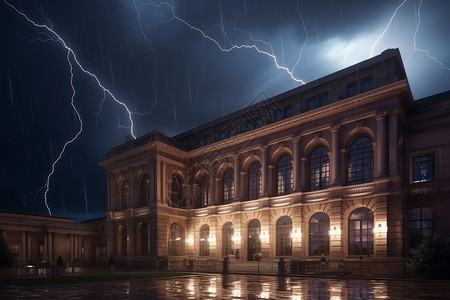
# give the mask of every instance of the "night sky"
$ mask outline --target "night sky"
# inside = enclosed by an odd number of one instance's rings
[[[105,170],[99,165],[108,150],[124,142],[128,136],[141,136],[156,128],[171,136],[245,107],[256,99],[273,96],[316,79],[368,58],[390,47],[400,49],[414,97],[418,99],[450,89],[450,0],[406,0],[366,1],[357,0],[251,1],[185,1],[151,2],[138,0],[0,1],[0,120],[1,128],[0,209],[50,214],[44,203],[46,197],[52,215],[73,217],[79,220],[104,216],[107,207]],[[50,180],[49,190],[45,194],[48,175],[63,149]],[[134,124],[133,129],[125,106],[129,109]],[[277,68],[276,62],[287,70]]]

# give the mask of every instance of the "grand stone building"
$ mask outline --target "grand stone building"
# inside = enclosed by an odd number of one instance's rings
[[[401,274],[409,248],[417,243],[417,238],[429,235],[436,231],[448,233],[450,163],[444,153],[450,153],[450,108],[449,93],[414,102],[398,50],[387,50],[378,56],[173,137],[168,137],[156,130],[111,150],[101,165],[106,168],[108,185],[107,251],[130,263],[168,261],[169,267],[194,268],[200,263],[220,260],[238,252],[241,261],[285,259],[289,261],[316,262],[323,252],[333,264],[343,259],[347,266],[365,261],[372,274]]]
[[[84,226],[97,226],[97,237],[90,250],[92,261],[106,260],[109,255],[115,256],[118,264],[161,268],[192,269],[215,264],[227,257],[238,258],[242,262],[260,260],[274,263],[283,257],[293,269],[308,271],[308,266],[316,266],[322,253],[328,257],[331,266],[336,267],[341,260],[348,268],[359,269],[374,275],[401,275],[410,249],[423,238],[437,232],[450,236],[450,159],[450,92],[414,101],[398,49],[394,49],[350,67],[173,137],[169,137],[157,130],[112,149],[100,164],[106,168],[108,193],[106,219]],[[24,241],[23,235],[16,240]]]

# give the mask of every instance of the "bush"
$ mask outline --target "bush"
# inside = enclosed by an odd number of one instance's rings
[[[114,257],[112,254],[109,258],[109,265],[114,265],[115,263]]]
[[[13,265],[14,261],[14,254],[13,254],[8,246],[7,242],[4,237],[2,232],[0,230],[0,267],[9,267]]]
[[[407,271],[414,277],[436,279],[450,279],[450,240],[447,238],[439,234],[435,234],[431,237],[425,238],[418,246],[410,251],[410,257],[406,264]]]
[[[61,256],[60,254],[57,258],[57,262],[56,262],[58,267],[60,267],[64,265],[64,262],[62,257]]]

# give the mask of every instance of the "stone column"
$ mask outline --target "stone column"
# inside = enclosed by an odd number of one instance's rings
[[[69,262],[73,262],[74,254],[74,239],[73,234],[70,234],[70,238],[69,236],[70,241],[69,256]]]
[[[239,196],[240,192],[240,170],[239,155],[237,154],[233,156],[234,160],[234,175],[235,187],[234,185],[235,190],[234,194],[234,198],[233,202],[241,201],[240,200]]]
[[[26,262],[27,258],[27,252],[26,237],[26,233],[27,232],[23,231],[21,233],[21,261],[22,263]]]
[[[396,107],[396,109],[392,110],[389,116],[389,176],[398,176],[398,169],[397,165],[398,159],[398,115],[399,111]]]
[[[340,150],[341,161],[340,159],[339,165],[341,166],[340,171],[340,180],[342,184],[347,184],[348,180],[348,176],[347,174],[348,170],[347,161],[347,150],[344,148]]]
[[[44,233],[44,237],[43,254],[43,258],[42,256],[43,260],[49,261],[48,256],[48,248],[49,246],[48,241],[48,237],[47,233]]]
[[[301,191],[301,178],[304,177],[304,174],[301,174],[301,170],[300,165],[301,164],[300,157],[300,137],[295,137],[293,138],[294,146],[293,169],[293,186],[294,184],[293,189],[294,192]]]
[[[29,232],[27,232],[27,234],[26,241],[27,239],[26,246],[27,253],[26,256],[26,260],[30,260],[32,258],[31,255],[31,233]]]
[[[377,136],[376,159],[377,162],[376,167],[376,178],[381,178],[386,176],[387,160],[388,152],[387,154],[386,139],[386,118],[387,112],[381,112],[376,114],[377,126]]]
[[[215,177],[215,183],[214,181],[215,187],[215,205],[219,205],[223,203],[223,189],[221,189],[221,178],[217,177],[216,179]]]
[[[53,261],[53,233],[49,232],[48,235],[48,261],[51,262]]]
[[[269,184],[268,180],[269,176],[268,171],[268,163],[267,159],[268,153],[267,155],[268,150],[268,146],[262,146],[261,149],[262,152],[261,159],[262,160],[261,165],[262,173],[261,171],[262,181],[262,197],[267,197],[268,195],[268,190]]]
[[[333,125],[330,129],[332,133],[332,146],[331,153],[330,178],[330,185],[339,185],[340,183],[340,178],[339,174],[340,168],[340,162],[339,158],[340,154],[339,135],[340,125]]]

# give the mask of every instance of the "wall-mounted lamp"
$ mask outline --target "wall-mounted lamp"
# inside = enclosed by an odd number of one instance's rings
[[[301,230],[299,229],[294,229],[291,233],[291,238],[296,241],[300,241],[302,236]]]
[[[269,234],[265,231],[264,230],[260,236],[261,242],[269,242]]]
[[[208,242],[213,245],[216,243],[216,239],[215,235],[210,235],[208,239]]]
[[[194,243],[194,238],[191,236],[189,236],[186,240],[186,241],[189,245],[193,245]]]
[[[330,229],[329,233],[330,237],[337,238],[339,238],[341,235],[341,229],[336,226],[335,226],[331,229]]]
[[[239,233],[235,233],[232,237],[232,240],[235,242],[239,242],[241,241],[241,237]]]
[[[373,229],[374,234],[379,234],[377,235],[385,234],[387,233],[387,229],[388,229],[386,221],[379,221],[381,222],[377,222],[375,227]]]

